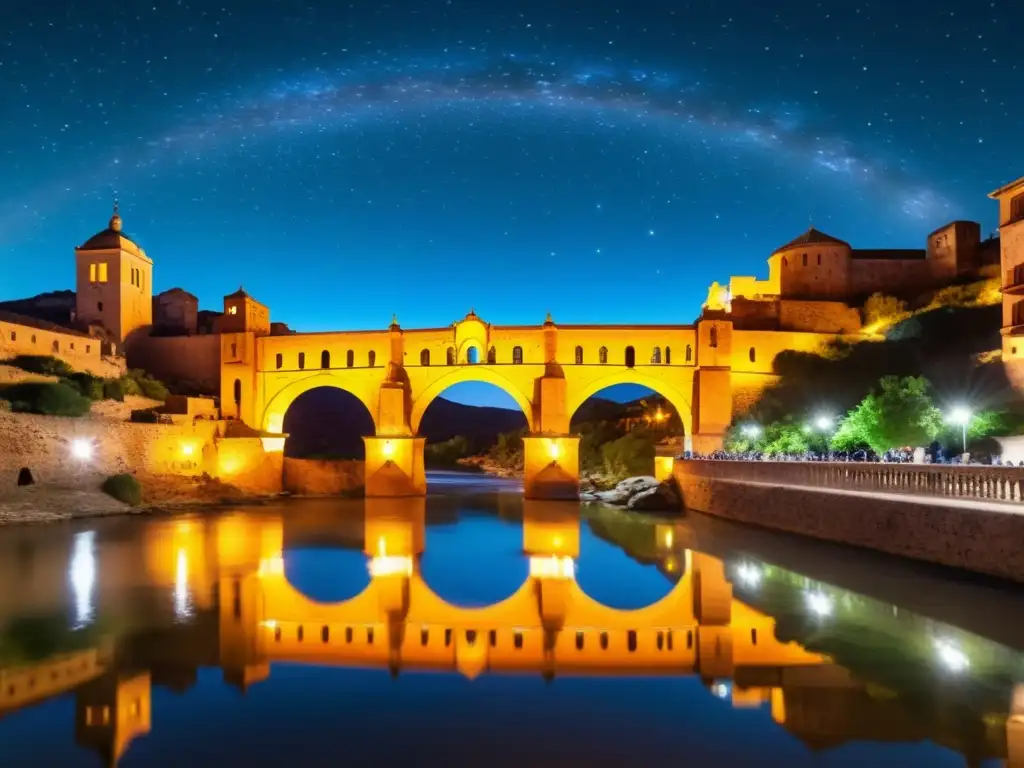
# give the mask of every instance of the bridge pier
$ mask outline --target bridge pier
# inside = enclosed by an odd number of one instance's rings
[[[524,495],[526,499],[575,500],[579,498],[579,435],[549,434],[547,435],[531,435],[523,438],[524,448]]]
[[[426,481],[424,463],[425,437],[397,436],[372,436],[363,438],[365,445],[364,482],[366,497],[391,497],[422,496],[426,494]]]

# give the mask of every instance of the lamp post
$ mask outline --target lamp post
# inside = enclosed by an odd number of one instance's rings
[[[830,439],[834,421],[832,417],[827,415],[821,415],[816,418],[814,424],[816,428],[824,434],[826,443],[826,460],[830,459],[831,447]]]
[[[967,428],[973,415],[969,409],[962,406],[952,409],[948,417],[948,421],[953,424],[961,426],[962,430],[962,453],[966,455],[966,450]]]
[[[741,429],[742,435],[752,441],[756,440],[761,435],[762,431],[761,427],[756,424],[746,424]]]

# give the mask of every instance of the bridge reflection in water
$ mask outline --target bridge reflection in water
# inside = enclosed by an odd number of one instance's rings
[[[775,619],[734,598],[721,559],[680,547],[673,525],[657,530],[665,568],[679,577],[663,599],[640,609],[622,610],[603,605],[583,592],[575,577],[580,545],[580,507],[562,502],[525,501],[522,507],[523,552],[530,562],[527,579],[510,597],[485,607],[460,607],[438,596],[420,574],[425,544],[426,498],[365,500],[359,530],[342,531],[277,515],[232,514],[214,518],[164,521],[147,526],[145,546],[121,553],[120,584],[107,588],[108,599],[144,584],[171,593],[173,617],[146,620],[144,629],[99,635],[93,647],[0,669],[0,715],[71,691],[75,692],[75,740],[98,751],[114,764],[136,737],[151,730],[151,685],[188,686],[198,667],[220,666],[225,680],[245,690],[269,677],[276,662],[387,668],[392,675],[419,670],[449,670],[473,678],[483,674],[539,674],[548,679],[569,675],[699,675],[710,693],[739,707],[767,705],[775,722],[812,744],[837,743],[850,738],[889,740],[914,729],[900,713],[899,702],[877,700],[860,681],[825,656],[776,638]],[[325,535],[360,540],[367,558],[368,584],[356,597],[336,603],[317,602],[289,583],[284,566],[285,541],[322,539]],[[1003,738],[994,738],[986,756],[1009,756],[1010,765],[1022,765],[1019,717],[1011,715]],[[10,616],[16,598],[7,593],[0,608]],[[935,737],[928,733],[914,733],[907,740]],[[1013,708],[1024,714],[1024,699]]]

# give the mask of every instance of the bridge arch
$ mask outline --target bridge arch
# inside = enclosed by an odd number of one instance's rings
[[[515,382],[490,368],[484,365],[471,365],[450,370],[428,384],[418,393],[414,393],[410,419],[410,426],[414,434],[418,434],[420,425],[427,408],[440,394],[453,385],[466,382],[481,382],[494,385],[511,396],[525,415],[529,428],[533,430],[534,418],[534,407],[532,401]]]
[[[647,388],[664,397],[672,404],[679,416],[686,436],[692,436],[693,419],[690,395],[673,382],[657,376],[651,375],[638,368],[622,368],[577,387],[569,387],[568,399],[566,413],[570,420],[587,400],[608,387],[624,384],[638,385]]]
[[[343,377],[333,372],[320,372],[293,381],[276,392],[270,399],[259,422],[264,431],[279,435],[283,430],[285,414],[297,398],[310,390],[325,387],[339,389],[352,394],[365,406],[373,422],[375,434],[379,427],[372,393],[358,386],[354,386],[351,377]]]

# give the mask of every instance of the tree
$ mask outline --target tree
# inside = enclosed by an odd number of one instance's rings
[[[879,381],[879,391],[870,393],[843,421],[832,440],[833,447],[847,449],[866,444],[878,454],[894,448],[922,446],[932,441],[943,429],[942,415],[931,399],[929,382],[923,377],[906,377],[886,376]]]
[[[908,317],[906,303],[895,297],[885,295],[881,293],[875,293],[868,298],[863,307],[865,322],[867,326],[878,326],[879,328],[891,326]]]

